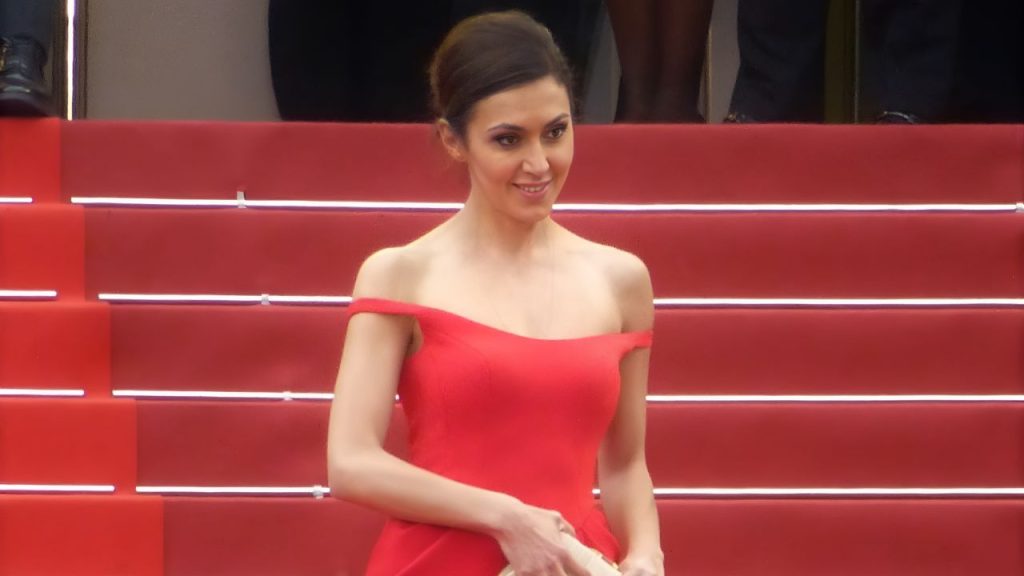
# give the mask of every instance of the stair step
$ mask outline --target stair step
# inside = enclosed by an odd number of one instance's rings
[[[648,263],[658,297],[855,297],[878,298],[915,297],[1024,297],[1024,260],[1019,257],[1024,240],[1024,219],[1015,214],[573,214],[561,215],[558,219],[580,235],[634,252]],[[449,216],[442,213],[401,213],[259,210],[87,209],[86,269],[88,293],[179,293],[348,295],[360,262],[378,248],[406,243]]]
[[[82,389],[86,395],[110,395],[110,306],[105,303],[91,302],[58,301],[54,302],[0,302],[0,388],[73,389]]]
[[[783,125],[759,126],[580,126],[575,127],[575,162],[562,199],[569,202],[742,202],[749,203],[886,202],[1021,202],[1023,129],[1020,125],[891,127]],[[78,121],[61,125],[64,193],[68,196],[107,196],[234,199],[236,191],[243,188],[250,199],[319,199],[463,201],[467,187],[461,167],[444,158],[439,144],[428,125],[358,124],[140,122]]]
[[[0,496],[0,573],[14,576],[42,574],[74,574],[78,576],[108,576],[112,574],[130,574],[134,576],[164,576],[164,504],[162,498],[147,496]]]
[[[85,282],[84,246],[85,238],[85,211],[82,207],[59,204],[31,204],[27,205],[0,205],[0,289],[17,290],[56,290],[60,299],[82,299]]]
[[[118,491],[133,493],[136,485],[137,427],[137,413],[134,401],[118,399],[20,399],[2,398],[0,402],[0,484],[69,484],[114,485]]]
[[[667,575],[752,576],[777,575],[799,576],[871,574],[881,576],[983,574],[987,576],[1018,576],[1024,568],[1024,500],[795,500],[779,501],[698,499],[658,501]],[[313,575],[362,574],[382,517],[341,502],[271,498],[257,499],[213,498],[166,498],[167,576],[200,574],[297,573]]]
[[[708,403],[704,404],[651,404],[648,411],[648,462],[656,487],[1024,487],[1020,456],[1024,451],[1024,403],[910,403],[904,404]],[[327,484],[325,456],[329,404],[300,402],[138,401],[139,484],[145,486],[310,486]],[[405,455],[405,422],[398,409],[387,447],[401,456]]]
[[[650,394],[1024,394],[1024,309],[998,308],[994,309],[803,309],[659,309],[656,313],[656,334],[651,363]],[[114,389],[268,392],[332,392],[346,327],[344,307],[293,306],[112,305],[112,376]]]

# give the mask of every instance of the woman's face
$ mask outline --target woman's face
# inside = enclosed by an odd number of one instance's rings
[[[563,186],[573,159],[573,131],[570,100],[566,88],[550,76],[493,95],[476,103],[463,140],[447,138],[446,143],[454,158],[466,162],[470,178],[471,192],[495,209],[517,220],[535,222],[547,217]]]

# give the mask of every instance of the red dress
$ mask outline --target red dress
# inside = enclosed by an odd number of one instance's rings
[[[408,315],[417,318],[423,337],[422,347],[404,362],[398,390],[409,427],[410,461],[415,465],[460,482],[512,495],[528,504],[558,511],[575,527],[579,540],[613,559],[619,559],[619,546],[593,496],[597,451],[616,409],[619,391],[619,362],[629,350],[651,345],[651,332],[612,333],[571,339],[540,339],[513,334],[444,310],[386,299],[364,298],[353,301],[348,314],[369,313]],[[491,537],[469,531],[392,519],[386,525],[371,555],[366,576],[495,576],[507,563],[497,542]]]

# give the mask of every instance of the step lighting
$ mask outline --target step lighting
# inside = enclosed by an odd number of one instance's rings
[[[561,203],[553,205],[553,210],[564,212],[640,213],[689,212],[1014,212],[1018,210],[1018,204],[1006,203],[971,204],[957,203],[901,204],[865,204],[831,203],[804,204],[776,203],[749,204],[743,203],[714,203]],[[225,208],[309,209],[375,210],[382,211],[455,211],[462,208],[462,202],[367,201],[351,200],[249,200],[241,193],[233,199],[146,198],[142,197],[71,197],[72,204],[107,206]]]
[[[81,389],[40,389],[18,388],[0,388],[0,397],[11,396],[46,397],[81,397],[85,395],[85,391]]]
[[[660,404],[685,403],[889,403],[934,402],[951,403],[986,402],[1024,402],[1024,395],[957,395],[953,394],[877,395],[738,395],[646,395],[647,402]],[[266,400],[284,401],[297,400],[330,401],[335,396],[331,393],[308,392],[218,391],[178,390],[142,390],[120,389],[111,391],[114,397],[159,399]]]
[[[0,493],[114,493],[114,485],[102,485],[48,484],[0,484]]]
[[[887,298],[883,299],[831,298],[655,298],[654,305],[660,308],[703,307],[851,307],[874,308],[909,307],[1024,307],[1024,298]],[[229,294],[161,294],[99,293],[98,299],[116,303],[198,303],[251,304],[320,304],[339,305],[352,303],[352,296],[251,294],[247,295]]]
[[[864,497],[1013,497],[1024,496],[1024,487],[983,488],[973,487],[931,488],[893,488],[877,487],[855,488],[760,488],[656,488],[652,491],[656,497],[843,497],[851,498]],[[136,486],[136,492],[140,494],[180,495],[265,496],[312,496],[321,498],[330,494],[330,488],[316,485],[305,487],[228,486]],[[593,495],[600,496],[600,489],[594,488]]]
[[[57,291],[53,290],[6,290],[0,289],[0,299],[52,299],[57,297]]]
[[[0,204],[31,204],[33,201],[33,199],[29,197],[0,197]]]

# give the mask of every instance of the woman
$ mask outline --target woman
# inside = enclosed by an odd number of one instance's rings
[[[663,575],[657,515],[644,455],[645,395],[653,310],[649,274],[637,257],[578,237],[550,219],[551,209],[567,177],[573,155],[571,75],[548,30],[520,12],[503,12],[472,17],[455,26],[434,56],[430,76],[440,141],[454,160],[466,165],[471,189],[463,209],[441,225],[406,246],[386,249],[369,256],[358,274],[330,421],[328,459],[332,495],[379,509],[392,516],[372,553],[367,575],[495,575],[509,564],[519,576],[587,574],[567,553],[563,532],[621,563],[622,573],[633,576]],[[391,456],[381,448],[398,392],[410,427],[410,463]],[[604,512],[597,507],[591,493],[596,460]]]

